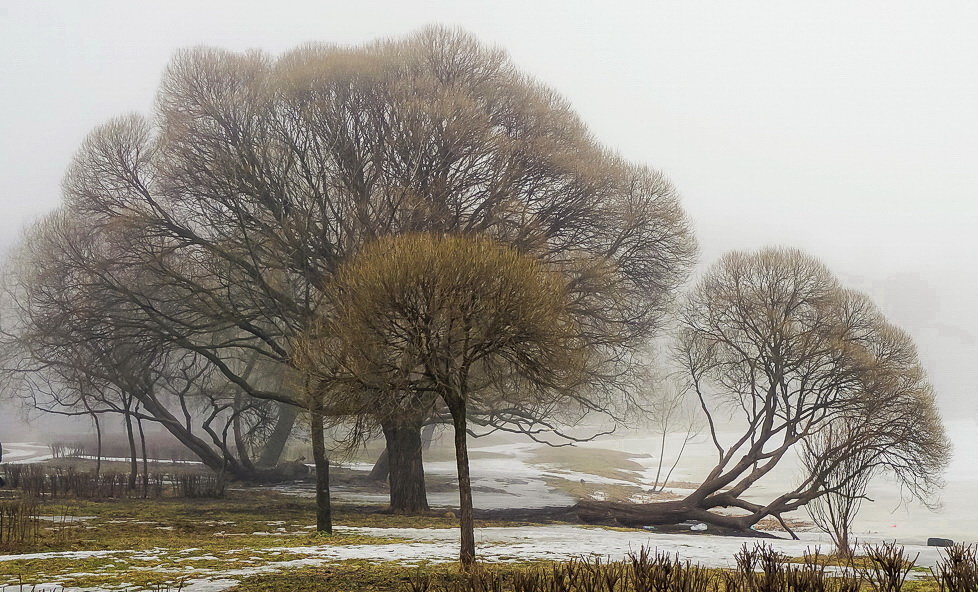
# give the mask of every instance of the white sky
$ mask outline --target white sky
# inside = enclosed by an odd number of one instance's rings
[[[3,0],[0,4],[0,246],[14,242],[22,225],[58,204],[60,176],[85,133],[105,119],[129,111],[149,112],[160,73],[175,49],[200,43],[235,49],[260,48],[275,54],[308,40],[355,43],[409,32],[428,23],[460,25],[487,41],[508,49],[517,64],[568,97],[599,139],[632,160],[648,163],[666,172],[680,188],[708,263],[727,250],[778,244],[798,246],[820,257],[853,286],[869,291],[894,321],[913,332],[947,411],[972,414],[978,402],[978,311],[978,278],[974,272],[978,256],[978,2],[734,2],[638,2],[434,1],[94,2],[39,2]]]

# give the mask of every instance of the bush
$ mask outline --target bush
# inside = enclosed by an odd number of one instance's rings
[[[944,550],[940,561],[936,567],[936,572],[931,570],[932,575],[938,583],[941,592],[973,592],[978,589],[978,552],[974,546],[966,546],[962,544],[957,544]]]
[[[745,545],[735,556],[736,569],[731,571],[711,570],[663,552],[652,552],[645,548],[627,556],[624,561],[614,562],[584,558],[562,563],[553,563],[515,571],[497,571],[482,566],[451,581],[439,581],[420,569],[410,578],[408,591],[413,592],[860,592],[866,582],[876,592],[900,592],[915,561],[906,555],[902,547],[890,543],[867,547],[868,566],[858,569],[851,565],[837,572],[829,572],[824,557],[816,553],[806,554],[800,564],[790,563],[787,557],[768,544]],[[975,592],[973,581],[961,579],[978,568],[974,550],[951,550],[942,565],[945,572],[954,574],[964,587],[942,588],[942,592]]]

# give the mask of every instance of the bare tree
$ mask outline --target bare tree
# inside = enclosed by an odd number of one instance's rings
[[[807,507],[808,513],[819,528],[830,536],[836,547],[836,553],[842,557],[851,557],[854,553],[854,543],[850,541],[852,525],[863,501],[867,500],[866,489],[874,475],[880,468],[876,462],[877,451],[868,446],[854,454],[843,454],[824,478],[825,493],[811,501]],[[841,423],[824,429],[805,446],[804,459],[809,472],[819,472],[819,467],[827,457],[839,454],[838,443],[848,441],[847,426]]]
[[[868,454],[866,469],[885,471],[898,478],[909,495],[926,500],[940,485],[940,475],[948,460],[949,447],[930,387],[909,336],[888,323],[866,296],[842,288],[826,268],[816,260],[795,250],[767,249],[755,253],[729,253],[709,271],[690,294],[682,313],[676,354],[689,378],[689,387],[699,401],[717,454],[717,462],[696,490],[681,500],[644,505],[582,504],[582,514],[591,518],[612,517],[631,524],[673,523],[690,518],[737,530],[747,529],[768,515],[778,518],[833,490],[832,478],[843,464]],[[811,463],[794,488],[761,503],[747,499],[749,488],[772,470],[791,449],[805,445],[827,429],[844,422],[848,429],[835,431],[840,438]],[[718,423],[730,419],[742,430],[730,441],[724,439]],[[736,508],[735,516],[714,510],[721,508]]]
[[[323,291],[338,268],[368,242],[384,236],[425,231],[483,234],[562,268],[583,331],[605,359],[608,383],[627,366],[630,349],[657,329],[675,287],[686,277],[695,248],[674,188],[657,171],[628,164],[596,143],[564,99],[518,72],[504,53],[455,30],[430,28],[403,40],[384,41],[360,47],[306,46],[275,59],[255,51],[242,54],[199,48],[178,53],[164,75],[154,121],[132,116],[119,118],[98,129],[85,141],[65,181],[66,211],[99,235],[110,236],[121,246],[99,265],[97,280],[102,294],[139,312],[139,330],[190,356],[248,396],[280,404],[279,418],[289,420],[305,403],[289,379],[275,385],[247,370],[254,355],[274,375],[289,376],[297,339],[322,316]],[[379,426],[391,450],[392,507],[402,511],[426,509],[418,432],[429,418],[415,410]],[[473,416],[491,427],[537,425],[543,414],[513,409],[473,410]],[[288,434],[290,422],[281,420],[273,434]],[[140,269],[140,282],[130,282],[127,269]]]
[[[114,279],[122,284],[140,282],[139,268],[120,270],[108,265],[114,251],[85,225],[57,213],[35,226],[5,268],[5,307],[8,313],[3,331],[5,387],[28,396],[39,410],[70,415],[115,413],[123,415],[135,460],[135,437],[132,422],[157,421],[215,471],[228,471],[240,478],[262,478],[234,455],[234,447],[229,440],[231,424],[242,417],[251,418],[262,403],[256,400],[233,407],[234,393],[223,379],[215,383],[215,373],[195,355],[144,329],[143,309],[131,306],[114,292],[103,290],[103,274],[121,273]],[[157,312],[166,312],[158,302]]]
[[[647,404],[652,433],[658,437],[659,443],[658,455],[656,461],[656,472],[651,491],[655,493],[660,493],[665,490],[688,445],[700,434],[702,428],[700,419],[696,410],[691,408],[687,391],[677,387],[668,379],[660,379],[647,375],[646,379],[647,389],[651,389],[650,400]],[[671,463],[667,463],[667,451],[669,447],[669,437],[674,434],[679,434],[682,442],[671,453],[675,455]]]
[[[452,416],[460,495],[461,561],[466,567],[474,562],[473,512],[467,447],[468,411],[476,401],[495,408],[578,403],[569,393],[581,385],[588,359],[580,329],[571,312],[564,276],[532,258],[484,237],[421,234],[381,240],[366,246],[361,254],[338,272],[331,287],[333,313],[309,350],[323,361],[309,365],[316,382],[332,390],[346,381],[357,396],[349,405],[371,406],[383,414],[395,415],[416,407],[415,399],[439,399]]]

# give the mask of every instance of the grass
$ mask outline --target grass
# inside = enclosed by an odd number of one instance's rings
[[[287,590],[301,590],[305,592],[380,592],[410,590],[409,580],[421,570],[431,577],[434,584],[449,584],[458,580],[461,573],[456,563],[426,563],[416,566],[406,566],[400,563],[388,562],[381,563],[358,560],[340,562],[326,566],[302,568],[285,573],[272,573],[247,577],[227,592],[273,592]],[[493,572],[510,573],[535,564],[528,563],[513,563],[509,564],[492,564]]]
[[[42,522],[40,539],[29,548],[19,549],[20,553],[76,552],[98,552],[89,557],[55,556],[0,561],[0,586],[51,583],[74,587],[112,587],[129,590],[153,589],[191,578],[217,578],[228,571],[258,568],[276,569],[276,564],[308,557],[300,551],[292,552],[290,548],[348,545],[372,545],[412,542],[408,539],[338,530],[328,536],[314,532],[315,502],[263,489],[231,490],[225,500],[187,499],[54,500],[41,503],[41,515],[87,518],[59,523]],[[334,505],[334,524],[342,526],[400,528],[457,528],[457,520],[453,514],[435,513],[419,517],[381,513],[381,507]],[[520,526],[528,523],[479,520],[477,526]]]

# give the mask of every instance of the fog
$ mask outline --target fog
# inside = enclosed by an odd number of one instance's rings
[[[0,244],[10,247],[26,224],[58,205],[61,174],[86,133],[107,118],[130,111],[150,113],[160,72],[176,48],[204,44],[241,50],[257,48],[276,53],[307,41],[357,43],[404,34],[431,22],[456,25],[509,50],[516,64],[569,98],[598,139],[629,159],[662,169],[678,185],[700,242],[704,267],[728,250],[779,244],[797,246],[823,259],[848,285],[868,292],[892,320],[914,335],[946,416],[972,419],[978,397],[976,295],[978,151],[978,40],[978,5],[964,2],[760,3],[643,2],[607,4],[595,2],[231,2],[146,4],[126,2],[7,2],[0,5],[0,180]],[[6,409],[0,429],[9,434],[22,424],[21,416]]]

